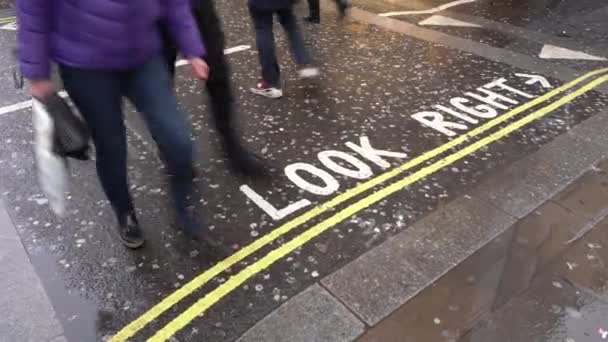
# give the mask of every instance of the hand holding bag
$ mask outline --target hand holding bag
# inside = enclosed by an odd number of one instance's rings
[[[51,208],[56,215],[64,216],[66,208],[66,194],[68,190],[68,183],[69,171],[67,158],[73,158],[85,161],[89,156],[89,140],[90,136],[85,123],[74,113],[64,99],[55,93],[42,100],[32,99],[33,119],[33,124],[35,132],[35,144],[34,149],[39,183],[48,200]]]

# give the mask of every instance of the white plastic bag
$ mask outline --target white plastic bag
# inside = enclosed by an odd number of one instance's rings
[[[34,148],[37,167],[37,174],[40,187],[46,196],[53,212],[60,217],[64,215],[66,210],[66,194],[68,190],[68,167],[66,159],[55,153],[55,132],[53,120],[44,106],[39,100],[32,99],[33,119],[33,123],[35,134],[35,144]]]

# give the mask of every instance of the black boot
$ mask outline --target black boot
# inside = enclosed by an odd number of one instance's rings
[[[132,211],[118,216],[118,230],[121,241],[126,247],[133,249],[139,248],[143,245],[145,241],[136,216]]]

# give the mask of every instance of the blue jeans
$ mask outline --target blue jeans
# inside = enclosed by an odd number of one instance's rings
[[[273,86],[280,88],[280,70],[276,55],[275,43],[273,29],[273,23],[274,15],[276,14],[287,35],[291,51],[297,64],[301,66],[306,65],[311,63],[311,58],[307,50],[295,16],[293,10],[293,6],[289,5],[288,7],[276,10],[263,10],[250,7],[250,12],[253,20],[256,36],[256,43],[259,55],[259,59],[262,69],[262,78]]]
[[[105,193],[119,217],[133,210],[132,198],[129,192],[127,177],[127,144],[122,103],[123,97],[127,97],[142,115],[166,163],[173,195],[178,215],[184,221],[185,229],[192,229],[196,227],[188,227],[188,208],[193,198],[193,148],[191,138],[191,129],[184,114],[178,110],[178,104],[173,91],[164,59],[159,56],[136,68],[124,71],[107,71],[78,69],[66,66],[60,66],[60,72],[65,88],[88,124],[96,150],[96,163],[98,175]]]

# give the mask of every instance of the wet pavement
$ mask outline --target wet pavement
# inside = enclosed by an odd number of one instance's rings
[[[606,13],[605,4],[595,1],[549,1],[485,0],[467,1],[439,11],[439,5],[457,2],[427,1],[397,1],[389,2],[361,0],[354,2],[369,11],[459,37],[496,47],[503,48],[526,55],[539,56],[546,45],[557,46],[580,52],[584,52],[599,58],[605,58],[608,53],[608,47],[602,37],[608,28],[603,18]],[[551,59],[553,63],[582,70],[599,65],[603,62],[574,58],[569,60]],[[417,13],[425,10],[429,13]]]
[[[489,243],[364,335],[357,341],[455,341],[464,342],[505,341],[601,341],[606,339],[608,317],[606,277],[606,223],[608,192],[607,163],[603,162],[553,198]]]
[[[95,341],[109,338],[119,332],[137,342],[179,326],[174,337],[179,341],[233,341],[280,307],[370,250],[453,202],[457,202],[496,173],[517,162],[606,109],[608,99],[598,87],[606,78],[600,71],[577,83],[562,75],[544,74],[513,62],[505,64],[439,43],[432,43],[362,22],[335,23],[333,12],[325,15],[321,26],[304,26],[304,34],[324,75],[313,85],[297,81],[283,35],[279,35],[280,58],[284,67],[285,98],[275,101],[254,97],[247,91],[257,80],[259,71],[250,24],[243,4],[223,1],[217,5],[224,19],[228,47],[241,47],[229,55],[240,116],[239,124],[248,147],[268,160],[273,169],[270,182],[252,182],[229,174],[209,119],[206,102],[200,86],[189,77],[187,67],[179,68],[176,92],[184,109],[191,117],[197,150],[198,190],[201,194],[206,233],[233,249],[232,257],[184,240],[173,222],[163,169],[144,124],[131,109],[128,114],[130,179],[139,214],[148,240],[143,251],[125,251],[114,234],[112,214],[96,180],[92,162],[72,162],[69,214],[63,220],[54,217],[38,187],[31,147],[32,131],[26,92],[13,89],[9,81],[12,63],[8,47],[0,52],[1,91],[0,108],[0,188],[4,203],[70,341]],[[522,9],[521,5],[481,1],[448,10],[531,29],[562,16],[596,13],[602,6],[582,1],[557,12],[548,6]],[[432,27],[440,31],[521,53],[543,47],[522,37],[507,43]],[[570,301],[594,304],[592,298],[565,283],[564,304],[583,312]],[[401,10],[409,5],[360,1],[364,8],[373,12]],[[607,64],[599,62],[571,64],[580,76]],[[595,33],[586,31],[579,43],[601,52]],[[15,31],[0,30],[0,45],[12,47]],[[500,328],[490,323],[479,323],[479,336],[489,336]],[[442,5],[448,1],[417,1],[414,10]],[[603,304],[589,308],[590,319],[595,320],[606,312]],[[478,323],[472,320],[453,325],[460,332]],[[516,227],[495,241],[514,241]],[[204,302],[186,316],[179,316],[201,298]],[[157,315],[147,312],[158,303],[166,304]],[[492,272],[499,272],[487,258],[480,258]],[[484,337],[471,336],[471,341],[485,341]],[[560,231],[558,235],[572,236],[572,232]],[[536,287],[546,288],[546,279]],[[576,214],[567,218],[578,223]]]

